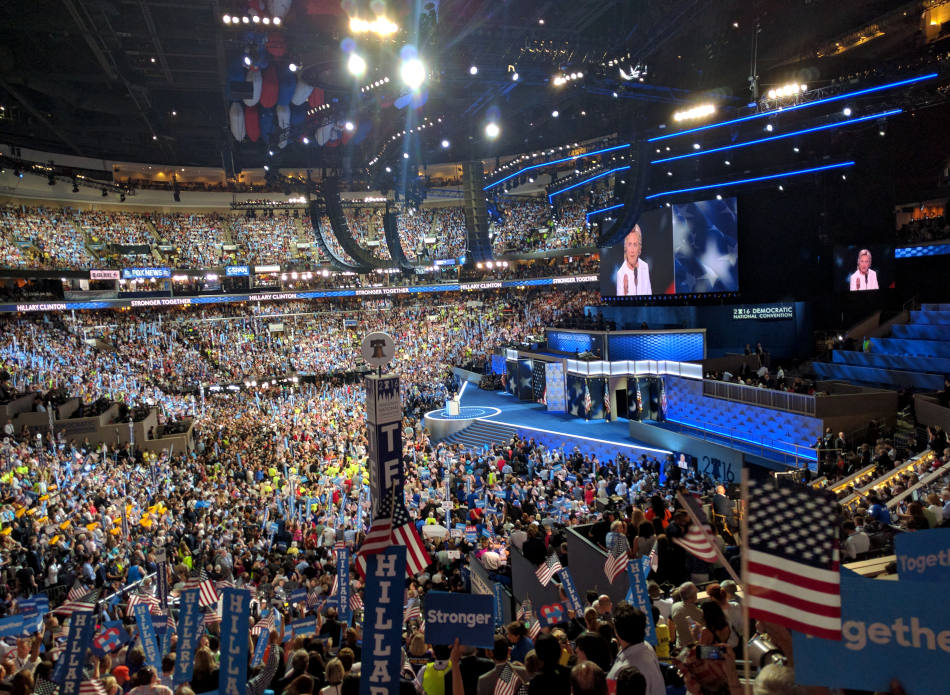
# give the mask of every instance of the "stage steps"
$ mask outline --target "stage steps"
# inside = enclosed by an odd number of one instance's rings
[[[487,445],[508,443],[516,432],[516,428],[511,426],[497,423],[487,420],[477,420],[472,424],[442,441],[452,444],[461,444],[466,450],[481,450]]]

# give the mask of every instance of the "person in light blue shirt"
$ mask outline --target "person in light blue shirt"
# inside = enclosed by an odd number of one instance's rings
[[[870,505],[867,516],[874,519],[883,525],[889,525],[891,522],[889,510],[884,506],[876,495],[871,495],[869,498]]]

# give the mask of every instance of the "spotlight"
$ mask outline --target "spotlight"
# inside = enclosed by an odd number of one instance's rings
[[[269,166],[265,164],[263,167],[264,171],[267,172],[271,169],[270,168]]]
[[[517,82],[519,79],[519,75],[517,72],[513,72],[512,75],[511,80]]]
[[[281,24],[281,20],[280,17],[274,17],[272,21],[275,26],[279,26]]]
[[[724,165],[726,166],[730,166],[731,164],[730,160],[724,160]]]
[[[765,130],[768,132],[772,132],[773,130],[773,125],[770,123],[766,125]]]
[[[490,122],[485,126],[484,131],[485,135],[490,139],[496,139],[500,134],[500,126],[494,122]]]
[[[450,146],[450,141],[444,138],[441,142],[441,147],[444,149],[448,149]]]
[[[305,145],[309,145],[310,143],[310,141],[308,137],[303,137],[302,139],[302,143]]]
[[[469,69],[469,74],[473,76],[477,75],[478,73],[478,68],[476,65],[472,65]]]
[[[262,23],[265,25],[269,25],[270,23],[270,18],[266,17],[265,16],[262,20]]]
[[[619,96],[618,92],[614,91],[613,93],[612,91],[612,97],[614,98],[618,98]]]
[[[246,66],[250,66],[252,61],[251,60],[250,56],[246,55],[245,55],[243,59],[244,65]]]
[[[351,132],[355,129],[355,124],[351,121],[346,121],[344,125],[344,127],[346,131]]]
[[[248,16],[244,16],[241,21],[245,24],[249,24],[250,22],[250,20]]]
[[[288,64],[288,69],[292,72],[296,72],[298,69],[297,63],[292,62]]]
[[[257,24],[260,23],[260,18],[258,15],[254,15],[252,18],[253,23]]]
[[[367,66],[366,61],[359,54],[352,52],[349,57],[347,63],[347,68],[350,74],[358,77],[363,75],[365,73]]]
[[[422,85],[425,80],[425,67],[421,61],[417,58],[412,58],[403,62],[400,68],[400,75],[406,86],[415,91]]]
[[[227,14],[225,14],[222,19],[225,24],[230,24],[232,20],[231,16]]]
[[[392,171],[391,167],[387,166],[385,169],[386,173],[391,173]]]
[[[559,116],[559,111],[557,110],[553,110],[551,114],[552,117],[554,118],[558,118]]]
[[[402,156],[403,156],[404,159],[408,160],[409,158],[409,154],[406,152],[404,152]]]
[[[676,123],[685,120],[698,120],[710,116],[715,113],[716,109],[715,105],[709,103],[698,105],[689,109],[674,112],[673,119]]]
[[[721,194],[717,194],[716,197],[717,200],[722,200],[722,196]]]
[[[778,186],[778,190],[780,191],[784,191],[784,189],[783,185],[779,184]]]
[[[694,143],[693,145],[693,149],[696,150],[702,149],[699,143]]]
[[[845,107],[843,110],[843,115],[849,118],[852,114],[852,109],[849,107]]]

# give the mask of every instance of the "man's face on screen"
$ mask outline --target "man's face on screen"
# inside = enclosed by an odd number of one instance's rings
[[[627,264],[631,267],[636,266],[642,247],[642,239],[639,231],[633,231],[626,236],[624,243],[624,257]]]

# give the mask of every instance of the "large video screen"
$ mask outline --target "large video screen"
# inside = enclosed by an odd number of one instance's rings
[[[637,296],[738,291],[738,251],[736,198],[701,201],[648,211],[642,214],[634,227],[619,244],[601,250],[600,288],[602,296]]]
[[[893,258],[893,247],[875,244],[862,246],[836,246],[834,250],[834,266],[835,290],[839,292],[854,292],[873,291],[894,287]]]

